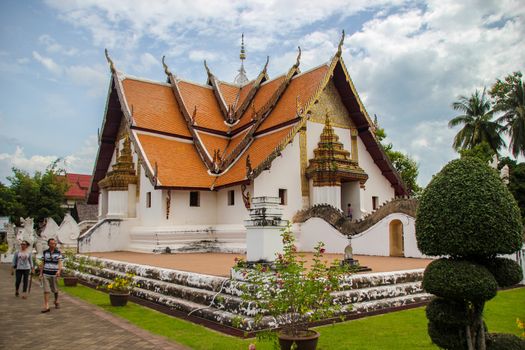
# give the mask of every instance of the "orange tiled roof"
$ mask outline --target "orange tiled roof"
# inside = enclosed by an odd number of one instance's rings
[[[322,65],[322,66],[293,78],[290,84],[286,89],[276,105],[271,112],[267,119],[262,123],[257,131],[259,132],[293,119],[297,117],[297,98],[299,98],[299,102],[303,107],[315,93],[320,85],[327,72],[329,67],[326,65]]]
[[[236,100],[239,92],[239,87],[227,83],[221,82],[218,83],[218,88],[222,96],[225,101],[227,107],[235,105]]]
[[[136,126],[148,129],[170,133],[185,136],[190,136],[186,123],[180,111],[172,90],[169,86],[141,81],[129,78],[125,78],[122,82],[125,98],[130,109],[132,109],[133,118]]]
[[[283,82],[286,77],[283,75],[272,80],[262,85],[257,92],[252,100],[254,109],[258,112],[272,96],[279,87]],[[252,121],[253,111],[252,105],[250,106],[241,117],[239,123],[235,125],[234,130],[238,129]]]
[[[138,134],[138,139],[142,146],[151,166],[154,168],[157,163],[159,181],[161,186],[184,187],[194,187],[209,188],[213,182],[215,177],[209,175],[205,166],[197,153],[193,144],[188,142],[183,142],[172,139],[143,134]]]
[[[226,148],[225,153],[225,155],[229,155],[241,142],[246,136],[250,129],[251,128],[246,128],[248,129],[244,130],[230,139],[230,141]]]
[[[222,156],[229,142],[229,138],[224,137],[216,135],[212,135],[208,133],[196,131],[203,145],[212,159],[215,150],[218,148]]]
[[[178,82],[181,94],[189,114],[193,116],[195,106],[197,106],[195,121],[198,126],[220,131],[227,131],[228,127],[225,123],[221,110],[214,94],[213,89],[184,81]]]

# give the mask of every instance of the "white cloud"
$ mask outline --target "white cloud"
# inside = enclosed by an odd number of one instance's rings
[[[74,48],[66,48],[57,42],[54,38],[47,34],[45,34],[40,36],[38,40],[40,44],[44,46],[45,47],[47,52],[52,53],[57,53],[64,54],[68,56],[73,56],[77,54],[78,53],[78,49]]]
[[[212,62],[217,60],[218,56],[217,54],[209,51],[203,50],[191,50],[188,56],[191,61],[198,62],[202,62],[205,60],[209,62]]]
[[[17,146],[13,153],[0,153],[0,182],[6,182],[6,178],[12,174],[11,168],[15,167],[32,174],[36,171],[45,171],[46,168],[60,156],[53,155],[26,155],[23,147]],[[59,157],[63,160],[59,165],[64,167],[68,172],[75,173],[91,174],[93,169],[94,161],[98,147],[97,136],[93,135],[85,140],[82,147],[73,154]]]
[[[62,67],[57,64],[52,58],[41,56],[38,52],[34,51],[32,53],[34,59],[43,65],[46,69],[54,74],[59,75],[62,73]]]
[[[102,95],[106,93],[109,76],[107,72],[107,68],[101,65],[89,66],[71,66],[65,69],[68,76],[74,84],[81,86],[86,87],[90,96],[98,96]]]
[[[17,63],[21,65],[22,65],[26,64],[30,62],[30,59],[25,57],[23,58],[21,58],[17,59]]]

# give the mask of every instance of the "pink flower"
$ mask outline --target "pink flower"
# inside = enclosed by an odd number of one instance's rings
[[[325,248],[321,248],[320,251],[321,254],[325,253]]]
[[[237,262],[239,261],[239,258],[237,257],[235,257],[234,261]]]

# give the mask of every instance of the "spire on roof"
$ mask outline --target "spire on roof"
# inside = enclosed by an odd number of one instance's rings
[[[116,73],[116,69],[112,60],[109,55],[107,48],[105,50],[105,55],[107,60],[110,67],[110,69],[112,73]]]
[[[246,58],[246,54],[244,44],[244,34],[242,34],[241,41],[241,47],[240,54],[241,66],[239,70],[238,69],[239,74],[235,77],[234,82],[234,84],[238,85],[242,85],[248,82],[249,81],[247,77],[246,72],[244,68],[244,61]]]

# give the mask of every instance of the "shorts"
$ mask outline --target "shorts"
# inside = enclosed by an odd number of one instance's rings
[[[52,292],[54,293],[58,293],[58,290],[57,277],[53,275],[49,275],[43,274],[43,283],[44,293],[48,293]]]

